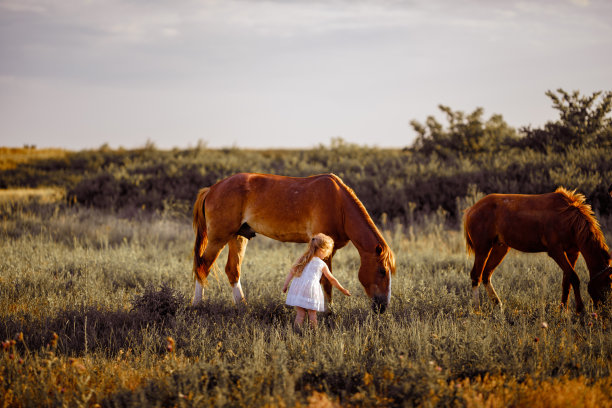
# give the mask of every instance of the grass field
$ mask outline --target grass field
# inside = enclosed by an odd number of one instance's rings
[[[465,406],[469,407],[530,406],[612,407],[612,336],[609,321],[593,314],[592,305],[582,318],[573,313],[560,310],[561,271],[546,255],[525,255],[511,252],[492,278],[505,307],[503,313],[490,307],[483,290],[483,311],[471,311],[469,270],[473,260],[466,256],[461,231],[445,227],[442,213],[413,221],[410,226],[391,222],[380,226],[398,261],[390,308],[384,315],[375,315],[357,279],[358,255],[352,245],[339,251],[334,259],[334,273],[353,294],[349,299],[336,292],[332,316],[321,317],[320,329],[298,335],[292,331],[293,310],[285,306],[281,289],[288,267],[304,248],[300,245],[278,243],[259,236],[249,242],[241,280],[248,303],[235,308],[224,272],[225,250],[208,280],[203,306],[194,309],[189,306],[193,285],[191,270],[193,237],[190,220],[185,216],[162,214],[125,219],[95,211],[70,209],[54,203],[9,201],[0,203],[0,337],[4,341],[0,362],[0,401],[2,406],[232,406]],[[581,259],[578,266],[584,300],[591,304],[586,289],[588,274]]]

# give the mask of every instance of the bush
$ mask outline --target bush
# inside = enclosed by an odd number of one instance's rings
[[[132,305],[132,312],[136,318],[143,322],[153,323],[160,326],[169,325],[173,325],[178,311],[182,307],[187,303],[182,294],[164,284],[159,290],[156,290],[153,285],[146,286],[144,294],[135,296]]]

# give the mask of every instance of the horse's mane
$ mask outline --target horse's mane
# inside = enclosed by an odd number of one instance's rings
[[[563,195],[568,205],[563,211],[568,216],[568,221],[574,228],[579,239],[584,243],[591,240],[607,252],[609,250],[599,224],[593,213],[591,206],[585,203],[586,199],[584,195],[576,192],[576,190],[570,191],[562,187],[558,187],[555,192]]]
[[[366,209],[353,190],[343,182],[341,178],[332,173],[327,174],[345,191],[363,216],[369,228],[378,238],[383,250],[380,256],[384,264],[389,266],[393,275],[395,272],[395,258],[393,253],[380,232],[369,215]]]

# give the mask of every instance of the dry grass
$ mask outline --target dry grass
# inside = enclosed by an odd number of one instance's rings
[[[0,204],[4,203],[17,202],[21,203],[31,201],[36,201],[42,203],[52,203],[61,201],[65,196],[65,190],[58,188],[16,188],[12,189],[0,189]]]
[[[486,376],[472,380],[467,379],[457,382],[450,382],[449,387],[456,387],[460,396],[465,400],[466,407],[536,407],[563,408],[567,407],[602,408],[612,407],[612,381],[609,377],[593,381],[582,376],[575,378],[563,377],[550,380],[535,380],[530,377],[521,382],[505,376]]]
[[[37,160],[39,160],[65,157],[68,153],[68,151],[61,149],[16,148],[0,147],[0,170],[8,170],[16,168],[18,165]]]
[[[284,306],[280,290],[286,269],[303,248],[296,244],[281,244],[258,236],[248,244],[241,280],[249,303],[236,309],[223,270],[226,252],[222,252],[217,270],[209,277],[204,305],[194,310],[187,305],[192,292],[191,263],[192,233],[190,223],[166,218],[131,220],[87,210],[63,209],[46,204],[0,205],[0,338],[6,340],[0,355],[0,400],[4,406],[287,406],[335,407],[340,406],[446,406],[491,407],[568,406],[607,407],[612,399],[612,338],[608,320],[593,316],[578,317],[557,308],[561,293],[561,271],[547,256],[510,254],[493,278],[507,309],[502,314],[486,305],[480,315],[471,312],[468,270],[473,260],[466,257],[460,231],[445,229],[439,216],[404,227],[390,222],[383,231],[397,257],[398,267],[391,306],[385,315],[373,315],[356,275],[359,262],[356,250],[350,246],[336,253],[333,273],[355,294],[350,298],[336,296],[333,316],[321,317],[321,330],[298,335],[290,329],[294,311]],[[582,260],[577,271],[584,283],[588,279]]]

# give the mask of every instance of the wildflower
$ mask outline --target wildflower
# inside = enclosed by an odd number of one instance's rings
[[[82,373],[86,371],[86,368],[78,359],[74,358],[70,358],[69,361],[70,365],[74,368],[75,368],[77,372]]]
[[[371,384],[373,379],[373,375],[367,372],[365,372],[363,380],[364,385],[367,386]]]
[[[549,328],[548,327],[547,321],[546,323],[545,321],[541,323],[541,328],[545,329]]]
[[[55,348],[57,346],[57,342],[59,335],[58,337],[57,333],[53,332],[52,337],[52,339],[50,343],[51,347]]]
[[[535,337],[534,340],[534,342],[537,342],[535,343],[539,342],[539,338],[537,337]]]
[[[591,317],[594,319],[597,319],[598,316],[597,313],[591,313]]]
[[[193,398],[193,394],[191,392],[187,395],[184,394],[180,392],[178,394],[179,399],[180,398],[189,401]]]
[[[167,350],[169,353],[173,353],[175,348],[175,342],[173,338],[172,337],[168,337],[167,340]]]
[[[17,336],[17,341],[21,342],[25,341],[24,340],[23,332],[20,332]]]

